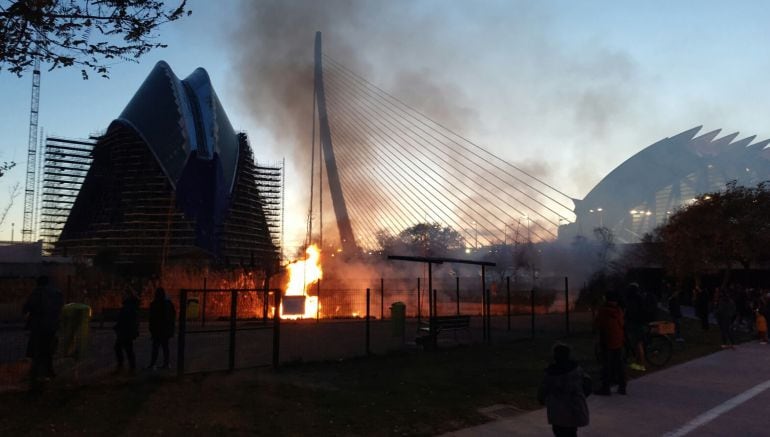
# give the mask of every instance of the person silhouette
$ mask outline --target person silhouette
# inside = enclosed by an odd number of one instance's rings
[[[27,328],[30,332],[27,350],[27,355],[32,361],[30,372],[30,383],[32,388],[36,387],[40,377],[47,378],[55,377],[53,366],[53,355],[56,344],[56,334],[59,324],[63,303],[63,295],[59,290],[51,285],[48,276],[42,275],[37,278],[35,287],[23,306],[23,313],[27,318]]]

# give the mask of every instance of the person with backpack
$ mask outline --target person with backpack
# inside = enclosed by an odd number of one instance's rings
[[[167,297],[165,291],[162,287],[158,287],[155,291],[154,299],[150,305],[149,316],[149,328],[152,339],[152,350],[151,361],[149,368],[154,370],[158,357],[159,349],[163,350],[163,369],[169,369],[169,339],[173,337],[175,322],[175,310],[173,304]]]
[[[127,358],[130,372],[135,373],[136,365],[133,343],[135,339],[139,336],[139,309],[140,303],[138,299],[131,288],[126,288],[124,294],[124,298],[114,329],[116,333],[116,339],[114,347],[117,361],[116,373],[123,371],[124,353]]]
[[[26,315],[26,326],[30,333],[27,349],[27,355],[32,361],[30,372],[30,384],[32,388],[37,387],[39,377],[50,378],[56,377],[53,367],[53,355],[57,342],[56,333],[58,329],[63,303],[63,295],[59,290],[49,284],[49,277],[42,275],[37,278],[36,286],[24,304],[22,312]]]
[[[545,376],[538,393],[538,399],[540,403],[546,405],[548,424],[552,425],[553,434],[557,437],[577,436],[577,427],[583,427],[589,425],[589,411],[585,398],[591,394],[591,379],[575,361],[570,358],[571,352],[569,345],[558,343],[553,348],[553,361],[545,370]]]
[[[627,306],[625,314],[625,325],[626,335],[634,351],[636,362],[632,363],[629,367],[635,370],[642,371],[646,371],[644,349],[644,337],[646,334],[647,326],[654,320],[657,306],[653,295],[640,288],[637,283],[630,283],[626,290],[627,302]]]

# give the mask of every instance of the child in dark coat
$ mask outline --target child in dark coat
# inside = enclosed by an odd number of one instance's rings
[[[553,347],[553,362],[545,371],[545,377],[541,385],[538,396],[540,403],[546,405],[548,422],[552,427],[555,437],[568,436],[577,436],[577,427],[583,427],[589,425],[589,413],[586,398],[591,392],[591,379],[576,362],[570,358],[571,351],[568,345],[558,344]]]

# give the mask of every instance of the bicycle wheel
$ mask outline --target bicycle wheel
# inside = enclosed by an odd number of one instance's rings
[[[671,358],[673,346],[671,340],[666,336],[658,334],[652,334],[647,341],[645,353],[646,353],[646,359],[652,366],[659,367],[666,365]]]

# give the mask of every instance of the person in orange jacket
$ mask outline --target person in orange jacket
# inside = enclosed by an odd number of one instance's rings
[[[598,311],[595,321],[595,325],[599,333],[599,345],[601,350],[602,364],[601,378],[602,384],[601,389],[595,393],[601,395],[610,395],[610,385],[613,380],[618,383],[618,393],[626,395],[626,376],[623,361],[624,337],[624,314],[618,303],[618,293],[611,291],[606,293],[606,302]]]
[[[755,315],[755,321],[757,333],[761,344],[767,344],[768,340],[767,321],[763,314],[757,308]]]

